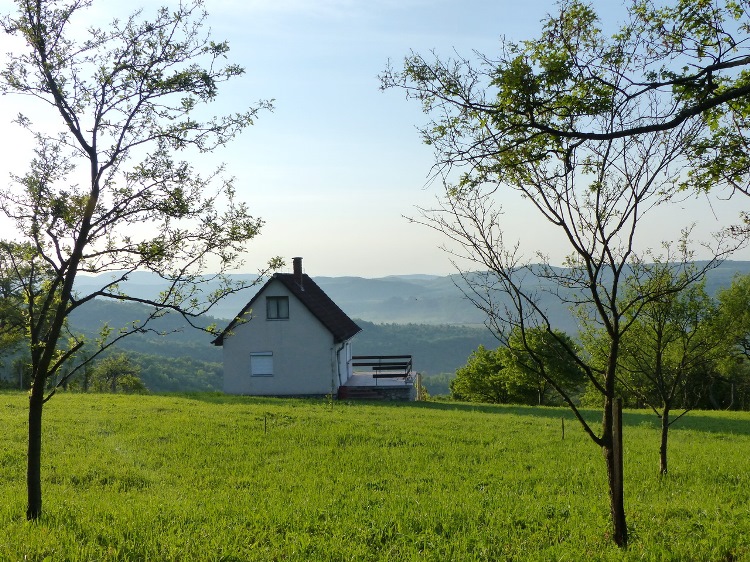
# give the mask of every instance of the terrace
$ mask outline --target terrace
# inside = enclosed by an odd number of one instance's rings
[[[413,364],[411,355],[365,355],[352,357],[353,376],[339,389],[339,399],[394,400],[413,400]]]

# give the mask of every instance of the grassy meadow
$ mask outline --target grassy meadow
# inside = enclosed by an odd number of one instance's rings
[[[44,517],[38,523],[25,522],[26,395],[0,393],[0,425],[4,434],[0,451],[0,561],[124,560],[174,561],[367,560],[688,560],[723,561],[750,560],[750,414],[695,411],[678,422],[671,434],[670,475],[658,476],[658,430],[655,416],[630,410],[624,415],[626,510],[632,543],[623,552],[609,541],[608,501],[603,457],[566,410],[442,403],[379,404],[233,397],[212,394],[139,396],[59,394],[46,404],[43,458]]]

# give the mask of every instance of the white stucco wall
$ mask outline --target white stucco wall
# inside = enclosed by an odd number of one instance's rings
[[[223,344],[224,372],[224,391],[233,394],[262,395],[323,395],[336,391],[339,385],[335,353],[340,344],[335,344],[332,335],[309,310],[278,281],[271,281],[256,300],[248,321],[233,328],[232,334],[225,336]],[[250,376],[250,355],[254,352],[273,352],[273,376]],[[289,319],[266,320],[266,299],[270,296],[289,296]]]

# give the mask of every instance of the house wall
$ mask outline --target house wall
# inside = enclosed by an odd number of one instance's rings
[[[337,370],[339,385],[344,385],[351,376],[353,372],[352,361],[352,350],[351,341],[348,340],[342,344],[338,344],[336,348],[338,365]]]
[[[224,370],[224,391],[233,394],[264,395],[323,395],[337,391],[339,384],[335,352],[339,345],[334,344],[332,335],[308,309],[279,282],[270,282],[256,299],[248,321],[233,328],[231,335],[225,336],[223,344]],[[250,376],[250,356],[251,352],[273,352],[273,376]],[[289,319],[277,320],[266,320],[266,300],[267,296],[289,296]]]

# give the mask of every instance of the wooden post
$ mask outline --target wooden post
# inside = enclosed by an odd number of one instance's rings
[[[561,422],[562,436],[562,440],[564,440],[565,436],[565,430],[564,417],[565,416],[561,417]]]

